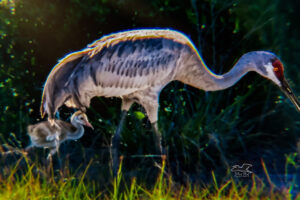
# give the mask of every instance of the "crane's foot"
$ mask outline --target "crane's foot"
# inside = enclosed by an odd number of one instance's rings
[[[115,135],[113,136],[112,141],[110,152],[111,156],[112,166],[113,177],[117,177],[119,171],[120,165],[120,157],[123,157],[120,154],[120,133],[121,129],[118,128],[118,129]]]
[[[117,177],[120,165],[120,158],[118,150],[115,148],[111,148],[111,152],[112,166],[113,177]]]
[[[120,163],[119,156],[120,158],[119,152],[120,138],[117,136],[120,136],[116,133],[112,139],[112,142],[110,152],[111,158],[111,162],[113,177],[116,177],[118,173]]]
[[[157,153],[161,156],[160,164],[155,162],[155,164],[161,171],[163,173],[167,175],[168,175],[167,163],[167,151],[165,147],[165,142],[159,130],[158,129],[157,122],[153,123],[152,122],[152,127],[155,134],[155,135],[154,139]]]
[[[121,156],[123,155],[117,157],[117,153],[116,156],[112,159],[114,159],[113,161],[112,168],[113,172],[113,176],[114,178],[119,176],[122,167],[121,167],[124,156]]]
[[[50,149],[49,153],[47,157],[47,172],[50,173],[52,168],[52,171],[54,166],[53,163],[53,157],[56,153],[57,155],[58,166],[61,171],[62,167],[62,163],[61,158],[59,151],[59,147],[58,145],[55,147]]]
[[[118,173],[120,166],[120,156],[119,152],[120,146],[121,137],[121,133],[127,112],[126,110],[123,110],[121,115],[121,119],[118,127],[115,134],[112,139],[110,152],[111,156],[112,166],[113,177],[115,177],[119,174]]]

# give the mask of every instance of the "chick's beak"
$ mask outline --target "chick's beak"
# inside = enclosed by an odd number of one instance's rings
[[[281,89],[285,94],[291,101],[295,106],[298,111],[300,112],[300,103],[299,101],[293,92],[288,83],[284,78],[281,82]]]
[[[85,126],[90,127],[93,131],[94,129],[94,127],[87,121],[85,121]]]

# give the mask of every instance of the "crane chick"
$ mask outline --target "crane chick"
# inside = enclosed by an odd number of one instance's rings
[[[83,125],[87,126],[93,129],[93,126],[89,122],[86,114],[81,111],[77,111],[72,115],[71,119],[71,123],[66,122],[61,120],[55,120],[55,125],[51,125],[50,121],[44,121],[34,125],[29,125],[27,128],[28,134],[31,140],[31,144],[25,149],[28,150],[33,147],[38,147],[49,148],[50,150],[48,157],[49,158],[57,152],[58,152],[59,145],[63,142],[67,140],[76,140],[82,137],[84,133]]]

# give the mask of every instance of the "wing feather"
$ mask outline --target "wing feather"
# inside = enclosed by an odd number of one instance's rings
[[[134,48],[130,48],[130,44],[130,42],[125,42],[113,47],[113,51],[107,48],[104,53],[101,51],[91,57],[86,56],[81,60],[88,60],[88,62],[82,62],[78,63],[72,75],[69,79],[70,85],[68,89],[77,105],[89,106],[90,99],[95,96],[104,96],[108,97],[115,96],[121,96],[156,85],[162,85],[171,80],[167,80],[174,69],[177,61],[180,56],[180,45],[177,49],[168,43],[173,43],[178,46],[179,45],[172,41],[164,41],[164,39],[158,39],[161,41],[136,41],[131,44]],[[163,49],[164,43],[167,43],[168,47]],[[131,53],[127,54],[126,52],[127,47]],[[102,55],[100,60],[98,55],[98,54]],[[120,49],[123,53],[118,53]],[[149,45],[153,42],[154,46]],[[119,57],[116,55],[122,55]]]
[[[56,111],[58,107],[60,107],[69,96],[66,85],[68,84],[69,78],[76,66],[81,60],[84,53],[85,52],[77,52],[67,56],[58,63],[52,70],[48,76],[45,84],[44,87],[42,98],[41,107],[41,115],[43,118],[46,112],[49,116],[49,118],[54,118],[54,114]]]

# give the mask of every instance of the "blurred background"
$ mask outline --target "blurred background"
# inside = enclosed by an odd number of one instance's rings
[[[39,109],[43,85],[51,69],[64,55],[81,49],[104,35],[120,31],[141,28],[168,28],[178,30],[190,37],[197,47],[207,65],[216,73],[221,74],[228,71],[241,55],[249,51],[258,50],[272,51],[280,57],[285,66],[285,74],[296,94],[300,95],[300,58],[300,24],[299,17],[300,1],[268,0],[243,0],[239,1],[227,0],[108,0],[53,0],[49,1],[31,0],[0,0],[0,142],[18,148],[24,148],[30,143],[26,130],[27,124],[38,123],[41,119]],[[300,115],[275,85],[254,73],[249,73],[232,88],[217,92],[204,92],[178,82],[172,82],[162,92],[160,98],[159,127],[165,138],[168,149],[167,169],[177,182],[207,182],[213,170],[218,179],[223,179],[234,164],[250,163],[254,166],[250,169],[257,174],[261,174],[263,170],[261,160],[265,162],[269,172],[275,180],[282,181],[281,174],[291,174],[299,180],[300,130]],[[110,140],[115,131],[120,119],[120,100],[116,98],[94,98],[87,114],[95,130],[86,129],[85,135],[78,141],[67,142],[61,145],[61,155],[64,161],[68,161],[69,169],[74,170],[83,169],[93,159],[88,175],[92,179],[105,182],[109,177],[109,150]],[[134,104],[128,116],[122,138],[123,172],[128,177],[136,176],[138,180],[145,179],[154,180],[159,169],[154,165],[155,159],[141,156],[154,152],[152,131],[141,106]],[[67,121],[73,111],[64,107],[60,111],[60,117]],[[34,152],[41,157],[46,156],[48,151],[38,149]],[[1,166],[10,163],[2,160]]]

